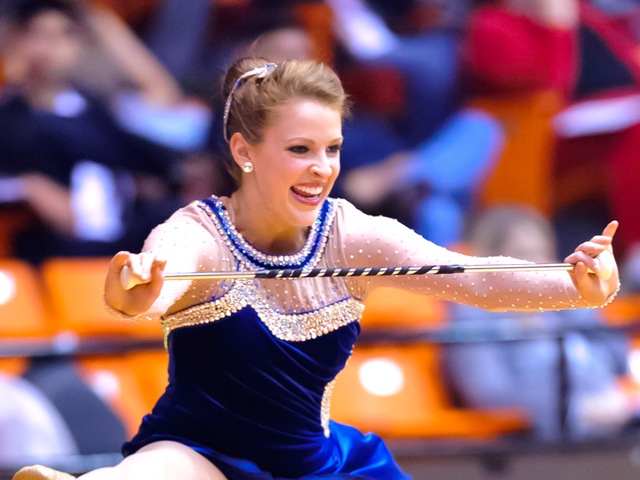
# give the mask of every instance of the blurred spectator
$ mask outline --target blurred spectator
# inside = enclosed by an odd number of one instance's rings
[[[266,32],[286,26],[298,25],[295,7],[299,0],[192,0],[188,2],[180,0],[156,0],[155,8],[145,24],[137,30],[140,37],[155,55],[187,91],[198,96],[209,96],[215,93],[217,89],[211,87],[211,79],[221,76],[247,42]],[[110,3],[120,3],[116,0],[101,0]]]
[[[266,31],[248,45],[247,49],[240,52],[240,56],[250,56],[267,58],[275,63],[288,59],[306,59],[311,58],[311,54],[312,42],[310,36],[302,28],[293,26],[285,26]]]
[[[72,435],[64,421],[56,409],[42,393],[26,380],[18,377],[10,377],[0,373],[0,464],[7,465],[16,465],[26,462],[39,462],[71,455],[78,454],[78,450]]]
[[[487,312],[471,307],[455,305],[452,309],[452,321],[465,333],[464,338],[478,337],[480,341],[455,344],[447,347],[444,364],[450,383],[464,404],[475,408],[520,407],[530,416],[535,437],[544,440],[556,440],[565,437],[584,438],[617,433],[633,414],[631,403],[626,397],[616,378],[626,373],[627,339],[612,332],[604,333],[596,311],[584,309],[542,312]],[[481,212],[470,225],[466,245],[474,255],[506,255],[541,263],[557,261],[552,227],[546,219],[529,207],[503,206]],[[521,339],[514,341],[501,341],[513,337]]]
[[[188,82],[189,76],[194,75],[199,66],[207,35],[207,30],[211,28],[213,23],[216,2],[211,0],[191,0],[187,2],[180,0],[158,0],[151,14],[147,13],[148,21],[142,35],[149,48],[164,66],[168,69],[172,76],[182,82]]]
[[[640,147],[640,66],[638,58],[638,31],[632,28],[640,13],[639,6],[620,0],[606,2],[582,0],[500,0],[484,2],[471,16],[464,52],[466,70],[470,75],[468,84],[475,94],[514,94],[552,88],[564,95],[566,107],[554,120],[558,141],[554,171],[556,216],[561,250],[565,254],[576,239],[600,228],[602,217],[613,217],[620,221],[620,229],[616,244],[619,253],[631,252],[631,247],[640,240],[640,197],[636,193],[640,188],[640,171],[637,167],[637,152]],[[628,17],[625,22],[612,14],[624,13]]]
[[[452,245],[459,241],[466,213],[472,204],[475,192],[491,168],[502,146],[502,127],[490,116],[474,109],[461,108],[463,101],[458,84],[458,45],[466,18],[466,2],[411,1],[389,4],[351,0],[346,2],[327,0],[334,12],[336,35],[358,69],[358,65],[381,69],[391,68],[399,73],[401,80],[397,85],[365,70],[350,85],[355,92],[355,125],[345,121],[345,142],[342,153],[343,176],[338,185],[340,193],[366,211],[396,218],[431,240],[442,245]],[[363,118],[358,107],[359,90],[385,90],[396,88],[396,95],[404,96],[403,113],[399,122],[394,118]],[[347,60],[346,73],[351,73]]]
[[[460,35],[465,13],[464,2],[452,0],[445,9],[442,2],[411,2],[403,8],[407,20],[421,6],[434,14],[429,24],[398,33],[391,30],[385,18],[373,9],[370,3],[363,0],[324,0],[333,10],[336,36],[353,63],[382,67],[391,67],[399,72],[405,81],[405,105],[406,113],[400,124],[401,133],[410,147],[415,147],[435,132],[446,118],[458,107],[460,101],[458,85],[458,50]],[[395,9],[386,8],[387,15],[397,19],[399,15],[397,5]],[[367,85],[364,76],[362,88],[381,88],[377,85]]]
[[[10,466],[28,462],[58,461],[75,455],[116,454],[128,435],[120,417],[105,401],[99,386],[86,384],[74,359],[61,357],[42,357],[32,359],[28,368],[21,378],[0,373],[0,465]]]
[[[345,172],[341,184],[346,197],[366,211],[387,215],[398,219],[438,245],[451,246],[460,241],[467,213],[473,206],[474,193],[492,167],[503,144],[503,127],[492,117],[478,110],[466,108],[452,115],[437,132],[413,150],[400,152],[383,161]]]
[[[85,32],[82,12],[75,3],[64,0],[16,0],[5,6],[10,27],[5,45],[8,84],[0,104],[0,172],[4,175],[2,191],[4,201],[23,201],[40,217],[41,225],[25,232],[16,245],[19,256],[38,262],[51,255],[108,255],[119,249],[137,249],[153,225],[167,217],[176,206],[169,182],[177,156],[168,150],[125,131],[115,121],[106,105],[74,84],[73,73],[82,51]]]
[[[189,151],[196,150],[204,146],[211,119],[211,112],[204,102],[185,96],[179,85],[165,68],[153,56],[123,21],[111,11],[102,7],[92,7],[85,1],[79,1],[76,6],[83,31],[83,47],[69,78],[75,85],[100,97],[109,104],[119,123],[130,131],[171,148]],[[8,81],[12,83],[20,83],[25,69],[20,55],[5,41],[4,55]],[[5,9],[10,17],[12,3],[16,0],[11,0]]]
[[[75,72],[74,80],[81,85],[103,95],[110,104],[118,122],[129,131],[171,148],[182,151],[197,151],[205,145],[211,121],[211,112],[205,102],[185,95],[175,79],[151,53],[120,18],[105,8],[86,8],[84,13],[91,34],[89,46],[85,47]]]

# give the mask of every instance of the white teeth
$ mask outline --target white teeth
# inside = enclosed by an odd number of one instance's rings
[[[295,190],[308,195],[313,196],[320,195],[323,191],[322,187],[311,187],[301,186],[297,186],[296,185]]]

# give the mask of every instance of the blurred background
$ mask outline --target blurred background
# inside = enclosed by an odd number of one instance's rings
[[[132,435],[165,387],[167,362],[160,322],[118,323],[105,312],[101,292],[109,256],[122,249],[138,251],[150,229],[191,200],[230,193],[231,181],[223,167],[222,104],[219,91],[223,73],[235,59],[251,55],[277,62],[287,58],[315,58],[337,70],[353,103],[353,114],[345,121],[341,177],[333,192],[366,212],[394,217],[435,243],[471,254],[513,256],[539,262],[557,262],[615,218],[621,225],[613,245],[622,271],[622,290],[617,300],[604,309],[520,314],[490,313],[383,288],[367,300],[360,343],[334,388],[332,418],[384,436],[403,467],[416,478],[635,479],[640,473],[640,128],[640,2],[636,0],[270,0],[0,0],[0,478],[9,478],[23,464],[41,463],[76,473],[118,462],[121,443]]]

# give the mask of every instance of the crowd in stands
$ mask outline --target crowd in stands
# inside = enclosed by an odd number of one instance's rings
[[[614,246],[623,269],[623,290],[640,291],[640,200],[640,2],[630,0],[396,0],[297,0],[6,0],[0,8],[0,226],[3,255],[25,259],[37,266],[52,257],[109,256],[120,250],[138,251],[149,231],[179,207],[195,199],[230,193],[231,181],[223,166],[222,99],[214,96],[227,65],[240,56],[256,55],[275,62],[285,58],[315,58],[331,63],[341,75],[353,103],[353,114],[345,121],[341,176],[335,192],[368,213],[393,216],[434,242],[450,248],[479,248],[464,235],[468,221],[486,208],[523,202],[508,194],[487,197],[486,190],[498,168],[507,162],[518,171],[519,153],[534,149],[534,144],[508,150],[518,118],[504,119],[482,105],[519,101],[527,104],[545,96],[547,153],[534,161],[548,166],[539,195],[550,202],[517,206],[533,210],[558,241],[558,250],[541,259],[531,252],[513,253],[533,261],[547,261],[568,254],[567,248],[600,231],[611,218],[621,222]],[[538,390],[539,399],[526,394],[555,377],[539,368],[542,356],[551,365],[558,358],[553,346],[539,342],[499,353],[489,346],[451,348],[449,370],[462,400],[472,405],[521,404],[539,418],[536,429],[542,439],[559,435],[558,412],[543,409],[557,403],[552,393]],[[1,378],[0,411],[28,403],[13,398],[38,402],[43,418],[53,409],[41,395],[29,396],[28,379]],[[60,452],[77,452],[56,415],[51,415],[41,438],[55,438]],[[602,369],[606,385],[625,368],[611,359]],[[513,175],[504,180],[512,190],[525,191],[531,177]],[[507,231],[521,215],[502,212],[510,221],[493,227],[505,233],[502,248],[509,249]],[[587,317],[571,320],[582,326],[600,322],[591,311]],[[15,438],[6,441],[0,414],[0,455]],[[515,358],[523,359],[516,373],[496,371],[513,363]],[[529,323],[555,325],[559,318],[549,315]],[[572,338],[573,348],[593,350],[583,338]],[[477,313],[457,309],[453,318],[477,318]],[[571,410],[572,432],[579,436],[578,414]],[[511,254],[499,248],[479,254]],[[617,428],[635,412],[625,412]],[[9,230],[17,213],[23,220]],[[518,385],[510,376],[531,384]],[[540,376],[529,375],[531,366]]]
[[[30,241],[25,231],[13,238],[12,251],[35,262],[53,254],[74,255],[109,254],[122,246],[134,249],[147,229],[177,206],[210,192],[223,193],[230,187],[217,159],[224,152],[219,123],[221,100],[213,95],[223,69],[238,56],[260,55],[275,61],[289,57],[315,57],[332,63],[343,76],[355,106],[353,116],[346,122],[341,181],[335,191],[363,209],[395,216],[437,243],[449,246],[459,243],[467,213],[483,206],[480,193],[499,162],[518,160],[500,158],[512,127],[475,104],[476,98],[511,98],[548,90],[561,97],[554,106],[549,193],[552,202],[543,213],[556,222],[561,248],[598,229],[605,217],[621,220],[618,253],[632,259],[639,237],[634,156],[637,123],[638,54],[637,7],[629,1],[438,1],[368,2],[361,0],[263,2],[244,0],[212,2],[146,1],[133,8],[124,2],[73,0],[56,15],[38,15],[48,2],[4,2],[2,37],[3,94],[0,144],[3,204],[26,204],[38,220],[32,227],[49,233],[52,241]],[[103,192],[100,213],[90,215],[84,188],[95,178]],[[525,185],[528,178],[511,178],[511,183]]]

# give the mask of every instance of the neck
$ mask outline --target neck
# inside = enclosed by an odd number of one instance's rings
[[[242,193],[236,190],[224,203],[235,226],[245,239],[262,252],[271,255],[283,255],[297,253],[304,245],[307,239],[309,227],[282,226],[277,224],[272,215],[259,208],[252,208],[250,203],[244,201]]]

